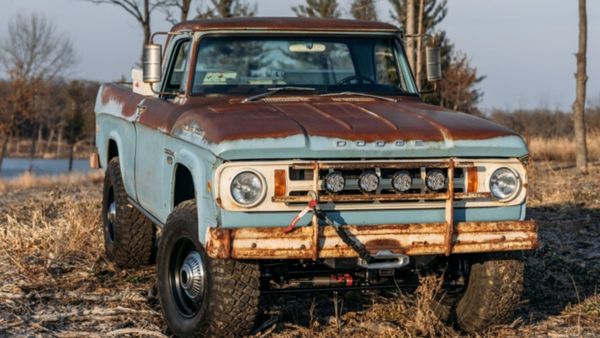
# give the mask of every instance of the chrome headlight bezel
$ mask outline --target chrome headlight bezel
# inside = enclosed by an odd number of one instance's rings
[[[523,182],[521,178],[518,173],[514,169],[507,167],[500,167],[493,171],[489,178],[488,183],[488,188],[492,197],[497,200],[503,202],[507,202],[512,200],[519,195],[523,186]],[[496,195],[494,187],[494,181],[501,173],[506,173],[511,174],[514,178],[515,186],[512,192],[508,194],[500,195]]]
[[[259,172],[255,170],[248,168],[244,168],[246,169],[239,170],[233,177],[229,185],[229,189],[228,189],[231,200],[237,205],[241,207],[247,208],[251,208],[261,203],[264,199],[266,195],[267,191],[267,184],[266,180],[263,175]],[[256,195],[258,196],[255,200],[248,203],[240,202],[235,196],[233,192],[234,187],[233,186],[235,181],[243,174],[251,174],[255,176],[259,180],[260,184],[260,192]]]

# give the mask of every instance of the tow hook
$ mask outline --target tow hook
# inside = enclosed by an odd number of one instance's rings
[[[328,217],[327,214],[320,209],[318,203],[318,194],[314,191],[309,191],[310,200],[307,206],[296,216],[288,227],[283,232],[288,233],[294,229],[301,218],[309,212],[311,212],[315,215],[317,219],[334,228],[336,232],[343,242],[354,250],[358,255],[360,259],[368,265],[375,264],[381,264],[387,267],[387,262],[375,262],[376,259],[372,256],[368,250],[360,241],[352,239],[350,233],[345,230],[343,226],[337,224]],[[396,261],[395,265],[399,265],[401,257],[389,251],[381,251],[377,253],[382,255],[380,259],[395,259]],[[408,264],[409,258],[404,255],[399,255],[405,257],[406,262],[402,266]],[[319,242],[315,240],[316,246]],[[377,270],[382,268],[373,268]]]
[[[370,263],[363,259],[359,257],[358,265],[364,268],[371,270],[376,270],[397,269],[401,268],[409,264],[410,260],[409,256],[402,254],[397,254],[392,252],[388,250],[382,250],[371,256],[372,260]]]

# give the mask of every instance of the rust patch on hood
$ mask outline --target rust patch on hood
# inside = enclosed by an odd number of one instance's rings
[[[336,102],[329,98],[316,98],[308,102],[263,102],[243,103],[222,99],[218,102],[188,110],[180,116],[173,126],[173,130],[178,130],[186,125],[195,124],[201,128],[207,141],[214,143],[247,139],[288,137],[294,135],[315,136],[372,142],[377,141],[416,140],[436,142],[450,140],[477,140],[517,134],[509,129],[484,119],[460,113],[449,111],[439,107],[425,104],[416,98],[402,98],[397,102],[374,101],[368,102]]]
[[[417,102],[409,107],[416,113],[421,114],[426,118],[434,121],[448,130],[452,139],[484,139],[502,136],[515,135],[519,135],[510,129],[495,123],[489,120],[464,113],[448,110],[441,107],[427,104],[421,102]]]

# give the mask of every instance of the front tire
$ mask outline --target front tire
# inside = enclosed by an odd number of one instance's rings
[[[153,224],[148,218],[129,203],[124,186],[118,157],[113,157],[108,164],[104,180],[102,211],[102,219],[106,254],[108,258],[122,268],[133,268],[152,263],[155,246],[155,228]]]
[[[260,271],[257,264],[233,260],[213,259],[207,256],[199,240],[196,204],[194,199],[181,203],[174,209],[167,221],[159,243],[157,259],[157,274],[159,297],[164,317],[171,331],[176,335],[182,337],[231,337],[249,334],[253,326],[259,302],[259,283]]]
[[[481,332],[493,325],[504,324],[511,319],[519,303],[523,291],[524,277],[524,265],[523,261],[512,256],[502,255],[498,256],[484,255],[471,262],[467,287],[457,304],[455,313],[457,322],[463,330],[472,333]]]

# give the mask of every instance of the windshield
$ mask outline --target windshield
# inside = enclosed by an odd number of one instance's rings
[[[245,36],[209,36],[203,38],[200,42],[193,84],[192,94],[213,93],[238,93],[242,94],[262,92],[268,88],[292,86],[313,88],[322,93],[332,93],[346,91],[352,91],[385,94],[416,94],[416,88],[400,46],[394,36],[346,37],[283,37],[271,36],[267,37]]]

